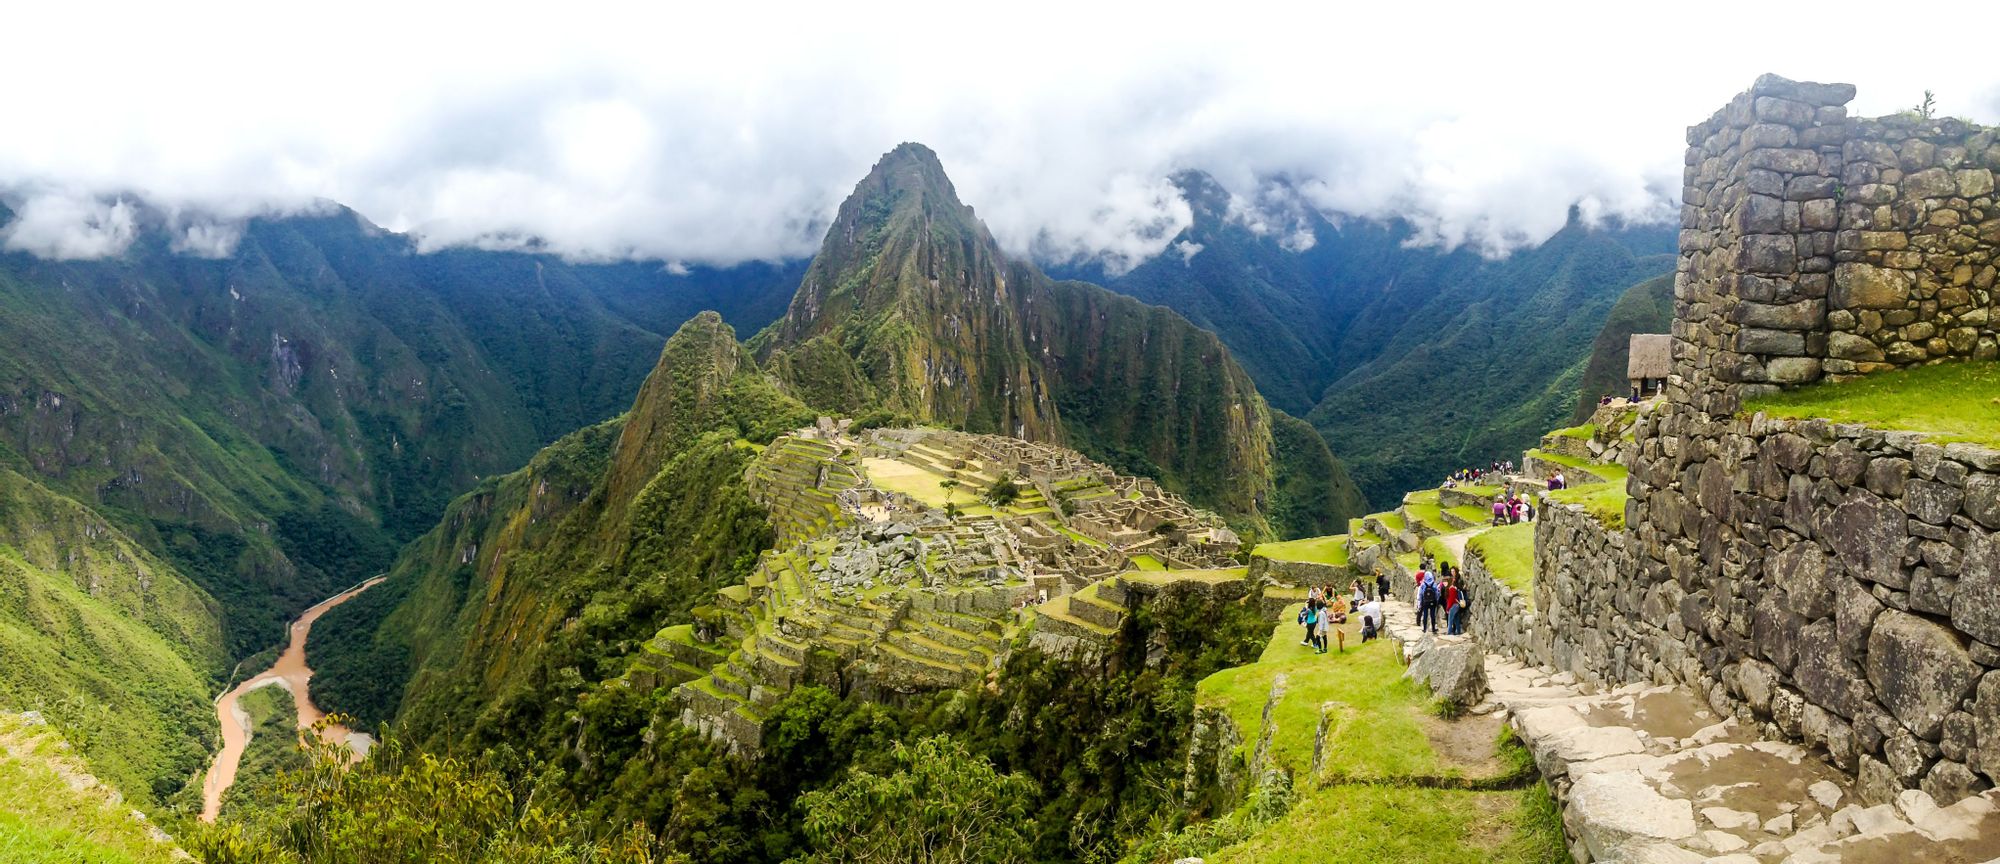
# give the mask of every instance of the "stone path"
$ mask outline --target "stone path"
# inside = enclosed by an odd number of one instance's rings
[[[1513,727],[1564,808],[1564,820],[1576,861],[1640,864],[1821,864],[1825,862],[2000,862],[2000,789],[1940,808],[1922,791],[1904,791],[1892,804],[1864,807],[1855,802],[1850,778],[1826,764],[1822,757],[1797,745],[1760,739],[1754,730],[1717,716],[1693,692],[1675,686],[1631,686],[1596,693],[1570,676],[1488,654],[1485,671],[1491,695],[1473,711],[1498,714]],[[1406,604],[1391,601],[1384,610],[1393,632],[1412,651],[1414,611]],[[1461,643],[1466,637],[1439,636],[1434,645]]]

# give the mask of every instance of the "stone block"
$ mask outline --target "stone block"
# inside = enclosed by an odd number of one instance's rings
[[[1873,341],[1847,332],[1836,331],[1828,334],[1827,356],[1838,359],[1861,362],[1882,362],[1885,358],[1885,353]]]
[[[1908,538],[1902,509],[1870,492],[1854,489],[1845,501],[1827,515],[1823,532],[1827,541],[1850,574],[1897,589],[1907,588],[1909,578],[1901,563]]]
[[[1834,276],[1834,288],[1831,295],[1832,306],[1836,308],[1859,309],[1900,309],[1908,302],[1914,280],[1910,273],[1855,262],[1836,265]]]
[[[1786,357],[1776,357],[1766,364],[1766,380],[1776,384],[1800,384],[1815,381],[1820,377],[1821,365],[1817,358],[1790,356]]]
[[[1964,496],[1961,503],[1966,516],[1989,528],[2000,529],[2000,476],[1984,473],[1968,477],[1964,485]]]
[[[1795,356],[1805,354],[1805,336],[1797,332],[1746,327],[1736,333],[1736,350],[1745,354]]]
[[[1894,610],[1884,611],[1875,623],[1868,642],[1867,676],[1883,706],[1916,736],[1930,742],[1938,740],[1946,716],[1957,710],[1960,701],[1973,693],[1983,670],[1972,660],[1960,635],[1925,618]]]
[[[1821,300],[1808,300],[1787,304],[1777,305],[1744,301],[1736,304],[1731,314],[1734,321],[1747,327],[1767,328],[1778,330],[1813,330],[1819,328],[1825,319],[1825,302]]]
[[[1913,198],[1934,198],[1949,197],[1957,192],[1957,183],[1951,173],[1941,168],[1927,168],[1907,175],[1903,180],[1902,189],[1904,195]]]
[[[1905,511],[1915,518],[1936,525],[1946,524],[1950,517],[1957,513],[1963,494],[1960,490],[1943,483],[1926,480],[1913,480],[1908,483],[1903,501]]]
[[[1744,196],[1733,212],[1731,227],[1740,234],[1774,234],[1785,230],[1783,215],[1783,203],[1778,198],[1752,194]]]
[[[1993,171],[1981,168],[1960,170],[1953,174],[1959,197],[1972,198],[1991,194],[1994,190]]]
[[[1774,274],[1781,275],[1795,273],[1797,266],[1796,248],[1793,236],[1776,234],[1750,234],[1739,239],[1736,266],[1753,273]]]
[[[1966,541],[1951,618],[1953,626],[1989,645],[2000,645],[2000,536],[1985,534],[1971,534]],[[2000,759],[2000,746],[1994,746],[1995,757]],[[2000,736],[1988,740],[2000,743]]]

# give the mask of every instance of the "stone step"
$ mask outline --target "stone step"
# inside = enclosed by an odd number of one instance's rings
[[[983,663],[985,657],[965,649],[949,645],[915,632],[898,630],[889,634],[887,643],[911,654],[947,664],[960,665]]]
[[[1116,630],[1083,620],[1070,613],[1070,595],[1063,595],[1035,607],[1035,627],[1054,633],[1102,642],[1115,638]]]
[[[710,672],[708,679],[717,690],[731,695],[740,700],[747,700],[750,690],[748,682],[727,671],[727,667],[718,667]]]
[[[1068,610],[1068,614],[1098,626],[1112,630],[1121,627],[1126,616],[1126,611],[1123,607],[1114,605],[1100,600],[1094,596],[1093,585],[1071,595]]]
[[[998,633],[969,633],[935,621],[924,621],[920,632],[930,638],[942,643],[966,650],[981,651],[990,655],[996,650],[1000,642]]]

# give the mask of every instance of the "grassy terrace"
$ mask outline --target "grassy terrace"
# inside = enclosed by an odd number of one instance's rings
[[[1586,439],[1593,437],[1598,432],[1595,424],[1586,423],[1581,425],[1557,430],[1550,434],[1560,437]]]
[[[1817,384],[1747,401],[1743,410],[1790,418],[1823,418],[1836,423],[1860,423],[1873,428],[1921,432],[1937,443],[1967,442],[2000,449],[2000,361],[1965,361],[1876,373],[1845,382]]]
[[[1540,783],[1519,790],[1477,791],[1424,787],[1506,776],[1528,769],[1527,754],[1515,745],[1494,743],[1498,723],[1473,718],[1448,722],[1431,715],[1427,691],[1405,680],[1392,642],[1378,641],[1361,646],[1350,635],[1347,651],[1318,656],[1297,643],[1296,604],[1282,616],[1258,662],[1212,675],[1198,686],[1198,702],[1225,710],[1248,742],[1256,740],[1273,679],[1282,672],[1288,689],[1275,708],[1271,758],[1297,775],[1291,811],[1261,824],[1245,809],[1204,827],[1221,842],[1206,847],[1194,842],[1157,850],[1159,861],[1191,856],[1234,864],[1295,864],[1299,862],[1453,864],[1546,864],[1568,861],[1557,811]],[[1339,704],[1329,736],[1324,786],[1308,777],[1322,702]],[[1488,748],[1492,755],[1476,764],[1451,754]]]
[[[1468,554],[1478,554],[1497,579],[1523,596],[1529,607],[1533,609],[1534,553],[1534,523],[1524,522],[1486,530],[1474,536],[1467,543]]]
[[[1435,503],[1406,503],[1403,508],[1410,518],[1415,520],[1435,533],[1449,533],[1455,530],[1450,524],[1443,519],[1441,508]]]
[[[1613,482],[1582,485],[1549,493],[1550,499],[1557,502],[1581,505],[1604,525],[1613,529],[1625,527],[1625,505],[1629,499],[1624,482]]]
[[[1407,522],[1398,514],[1392,511],[1372,515],[1371,517],[1380,523],[1383,527],[1392,532],[1399,533],[1407,530]]]
[[[1623,466],[1612,463],[1599,463],[1539,450],[1530,450],[1529,454],[1542,460],[1585,471],[1608,481],[1622,485],[1630,472]]]
[[[1167,569],[1165,564],[1153,556],[1144,553],[1131,556],[1130,563],[1140,571],[1163,571]]]
[[[1463,505],[1456,507],[1450,508],[1449,513],[1477,525],[1485,524],[1491,520],[1492,514],[1489,508],[1475,505]]]
[[[1345,566],[1350,562],[1346,544],[1347,535],[1333,535],[1325,537],[1307,538],[1289,541],[1259,544],[1253,551],[1251,555],[1275,561],[1305,562],[1335,566]]]

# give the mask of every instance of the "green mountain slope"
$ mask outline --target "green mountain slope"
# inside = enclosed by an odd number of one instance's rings
[[[89,758],[97,773],[140,803],[153,804],[172,793],[205,764],[208,745],[217,735],[209,685],[223,670],[223,648],[215,601],[96,513],[13,471],[0,468],[0,659],[0,706],[40,712]]]
[[[1308,207],[1297,208],[1297,223],[1284,231],[1256,231],[1231,211],[1229,192],[1203,173],[1188,171],[1174,178],[1194,211],[1194,221],[1161,255],[1106,283],[1114,290],[1172,308],[1220,335],[1273,404],[1309,418],[1372,500],[1387,501],[1462,462],[1482,462],[1527,446],[1578,399],[1579,362],[1620,291],[1637,280],[1670,270],[1674,233],[1658,227],[1592,229],[1575,222],[1541,245],[1492,261],[1465,249],[1446,253],[1407,244],[1413,235],[1407,226],[1356,220],[1333,224]],[[1504,417],[1489,431],[1484,418]]]
[[[1169,488],[1260,531],[1266,530],[1278,472],[1310,468],[1325,473],[1293,482],[1313,484],[1336,522],[1361,511],[1348,479],[1332,454],[1279,464],[1274,455],[1272,412],[1220,340],[1167,309],[1145,306],[1083,282],[1053,282],[1028,262],[1009,260],[952,187],[934,153],[920,145],[904,144],[883,157],[841,208],[785,317],[752,341],[759,358],[809,404],[853,414],[876,409],[950,427],[1065,443],[1121,469],[1153,475]],[[1301,533],[1317,524],[1278,524],[1279,533]]]
[[[307,649],[326,706],[377,723],[399,713],[407,727],[426,740],[535,741],[545,734],[546,706],[572,701],[585,685],[623,671],[595,665],[621,657],[718,588],[742,580],[772,538],[764,513],[745,497],[743,473],[754,452],[737,441],[761,442],[812,420],[812,413],[772,387],[717,314],[706,313],[688,322],[669,341],[628,414],[565,436],[517,472],[487,481],[452,505],[441,524],[407,548],[387,584],[323,617]],[[411,682],[406,698],[398,683],[399,671]]]
[[[1639,282],[1629,287],[1612,307],[1602,328],[1593,342],[1580,385],[1580,392],[1571,419],[1572,423],[1583,423],[1597,408],[1597,399],[1604,394],[1623,395],[1630,389],[1626,375],[1630,335],[1668,332],[1674,315],[1673,274],[1669,273]]]

